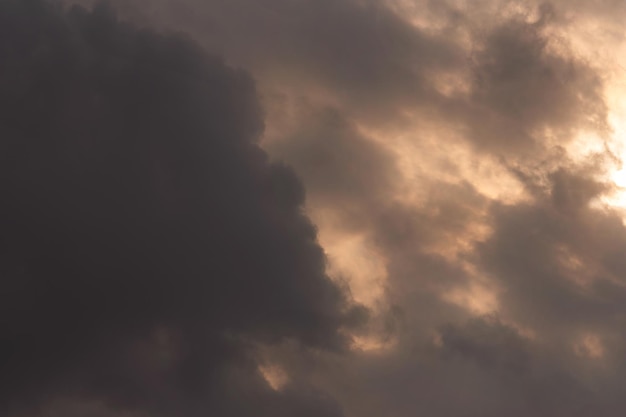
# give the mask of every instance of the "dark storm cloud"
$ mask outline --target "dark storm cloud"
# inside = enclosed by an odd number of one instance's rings
[[[608,131],[607,117],[608,111],[604,101],[602,77],[584,59],[577,57],[565,41],[552,39],[544,33],[549,25],[541,19],[535,22],[530,22],[514,19],[502,23],[478,39],[478,46],[472,57],[472,69],[474,76],[472,91],[468,98],[467,121],[470,139],[481,148],[500,153],[533,151],[540,152],[553,145],[571,141],[579,128],[603,134]]]
[[[232,61],[251,69],[266,84],[278,89],[312,89],[338,98],[342,104],[342,111],[372,118],[381,123],[397,120],[406,109],[439,99],[430,79],[465,65],[466,56],[454,41],[456,34],[450,29],[450,38],[433,34],[415,27],[380,2],[352,0],[307,0],[295,2],[288,0],[216,0],[208,2],[189,0],[174,3],[166,0],[111,0],[123,15],[132,20],[188,32],[210,49],[222,52]],[[73,0],[79,3],[92,3],[88,1]]]
[[[478,372],[487,374],[489,379],[500,384],[499,392],[504,397],[487,402],[486,409],[473,411],[486,415],[501,415],[522,416],[527,414],[546,416],[582,416],[592,414],[604,415],[605,411],[603,404],[598,403],[596,394],[565,367],[559,368],[559,361],[540,349],[529,340],[519,334],[517,330],[492,317],[482,317],[470,321],[462,325],[448,325],[441,330],[441,352],[445,361],[466,361],[466,365]]]
[[[0,11],[0,110],[2,215],[0,317],[0,405],[5,410],[40,405],[47,416],[46,404],[60,404],[63,415],[82,415],[81,404],[110,404],[112,415],[126,409],[152,415],[342,415],[339,408],[310,388],[306,391],[274,393],[260,377],[251,347],[256,343],[272,343],[289,338],[314,347],[343,349],[346,341],[337,331],[356,319],[340,290],[325,275],[325,256],[316,242],[315,228],[301,212],[305,191],[291,169],[271,163],[256,143],[264,127],[252,80],[245,72],[229,68],[184,39],[159,35],[118,22],[109,7],[99,6],[92,12],[75,7],[67,12],[41,0],[1,0]],[[64,398],[75,398],[65,407]]]
[[[568,143],[576,131],[582,128],[602,134],[607,132],[607,109],[603,95],[603,79],[597,68],[580,56],[567,39],[557,37],[550,29],[563,23],[563,17],[568,8],[559,3],[527,4],[528,10],[537,9],[537,18],[524,11],[507,17],[500,11],[504,6],[496,1],[486,1],[470,9],[464,9],[453,2],[415,2],[415,16],[401,14],[383,2],[348,0],[299,1],[271,0],[256,2],[245,0],[220,0],[208,2],[189,0],[174,3],[167,0],[112,0],[124,17],[187,32],[211,49],[220,51],[232,61],[251,69],[267,91],[285,91],[322,96],[338,102],[339,112],[370,124],[397,129],[407,116],[418,126],[428,123],[456,126],[466,138],[484,150],[497,153],[541,152],[549,142]],[[433,26],[411,24],[412,17],[433,21]]]
[[[534,202],[515,205],[495,205],[493,211],[494,235],[479,248],[486,269],[505,285],[503,310],[520,322],[546,333],[552,339],[566,338],[573,341],[579,333],[593,329],[601,333],[616,323],[621,314],[620,300],[624,297],[623,282],[623,264],[616,260],[626,247],[626,230],[617,212],[593,208],[589,203],[600,191],[603,185],[579,173],[562,169],[550,175],[550,188]]]
[[[492,417],[504,415],[519,417],[527,415],[560,416],[611,415],[606,395],[571,371],[553,353],[546,351],[542,345],[520,334],[518,330],[502,322],[496,317],[479,317],[443,326],[439,329],[440,337],[437,343],[426,348],[398,349],[392,354],[363,356],[341,361],[331,360],[327,363],[328,383],[339,397],[347,399],[349,415],[372,417],[385,413],[404,416],[423,414],[446,417],[482,415]],[[352,382],[351,375],[359,375],[359,385]]]
[[[0,393],[3,404],[35,404],[26,415],[88,415],[350,416],[618,416],[623,409],[626,339],[623,335],[626,230],[618,213],[592,204],[615,188],[599,179],[602,163],[576,166],[563,149],[580,131],[608,134],[603,69],[561,36],[572,10],[602,17],[612,10],[610,2],[556,2],[541,6],[523,2],[472,1],[472,10],[455,1],[416,2],[416,16],[400,13],[402,2],[335,0],[214,0],[112,0],[112,4],[132,25],[117,22],[107,10],[62,12],[37,1],[0,1],[0,91],[2,150],[0,178],[3,195],[1,360]],[[183,40],[138,30],[137,26],[176,29],[252,73],[262,93],[268,123],[291,125],[264,144],[272,157],[290,162],[306,184],[309,208],[333,214],[332,232],[361,235],[384,260],[386,274],[380,331],[391,348],[339,356],[301,346],[342,349],[346,342],[339,330],[359,320],[339,290],[328,281],[313,225],[301,212],[305,189],[287,166],[271,163],[257,145],[264,121],[249,74],[228,68]],[[497,158],[527,192],[523,201],[497,201],[485,195],[479,174],[464,179],[456,154],[482,162]],[[455,149],[464,139],[472,149],[447,155],[449,172],[424,172],[407,179],[398,164],[395,133],[402,133],[420,162]],[[290,381],[281,392],[271,391],[257,370],[259,343],[288,373]],[[495,308],[481,298],[484,287],[494,292]],[[479,318],[471,302],[496,313]],[[526,11],[505,14],[506,6],[527,5]],[[294,97],[310,107],[287,109]],[[402,193],[419,187],[417,203]]]

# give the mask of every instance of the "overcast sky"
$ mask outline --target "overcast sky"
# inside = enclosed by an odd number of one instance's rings
[[[626,139],[626,2],[611,0],[110,0],[0,0],[0,417],[616,417],[626,415]]]

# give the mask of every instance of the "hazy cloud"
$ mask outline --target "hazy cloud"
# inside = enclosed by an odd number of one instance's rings
[[[623,170],[626,110],[623,68],[623,7],[614,2],[573,1],[283,0],[110,0],[110,7],[79,0],[0,0],[0,188],[3,194],[1,251],[0,400],[16,416],[92,415],[113,416],[197,415],[348,416],[617,416],[623,414],[626,340],[623,333],[626,233]],[[353,298],[366,303],[369,310],[355,306]]]

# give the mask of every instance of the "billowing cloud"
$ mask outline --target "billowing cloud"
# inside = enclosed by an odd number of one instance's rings
[[[257,143],[264,126],[252,79],[244,71],[231,69],[186,40],[141,30],[117,21],[111,9],[101,5],[92,12],[77,8],[65,11],[44,1],[0,1],[0,54],[3,65],[0,84],[2,154],[0,187],[2,191],[1,369],[1,408],[42,415],[116,415],[117,411],[137,415],[341,415],[341,409],[313,389],[274,394],[259,372],[254,346],[292,339],[312,348],[344,350],[349,340],[338,331],[358,320],[341,290],[326,277],[324,253],[317,243],[315,228],[302,211],[305,191],[290,167],[271,163]]]
[[[626,134],[623,7],[611,1],[314,0],[111,0],[107,7],[90,0],[0,1],[0,102],[2,215],[2,368],[0,397],[15,416],[85,415],[122,416],[222,415],[323,416],[617,416],[623,414],[626,340],[623,334],[626,233],[623,159]]]
[[[502,152],[521,152],[533,147],[543,151],[548,146],[573,140],[576,130],[585,129],[603,132],[607,129],[607,110],[603,97],[601,77],[583,59],[576,57],[565,41],[554,42],[542,32],[546,30],[543,14],[536,22],[526,22],[513,19],[502,23],[487,34],[480,45],[474,53],[473,62],[474,81],[469,100],[471,109],[468,113],[472,139],[480,146]]]

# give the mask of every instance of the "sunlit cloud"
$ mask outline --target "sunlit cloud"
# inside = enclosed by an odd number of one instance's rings
[[[274,364],[262,365],[258,368],[263,377],[271,388],[276,391],[280,391],[287,384],[289,380],[288,376],[284,370],[280,366]]]
[[[40,415],[92,413],[96,415],[229,415],[350,417],[407,416],[616,416],[624,413],[626,285],[626,40],[626,7],[613,1],[395,0],[113,0],[91,12],[92,0],[31,0],[53,8],[25,8],[16,0],[0,0],[0,81],[2,156],[0,178],[6,234],[0,265],[6,284],[0,284],[1,334],[6,335],[6,375],[0,381],[0,407],[77,395],[76,399],[41,405]],[[80,3],[86,10],[59,7]]]

